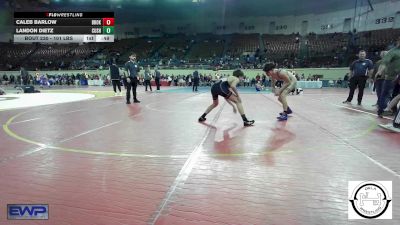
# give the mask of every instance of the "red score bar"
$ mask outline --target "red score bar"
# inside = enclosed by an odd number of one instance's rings
[[[103,24],[101,25],[106,26],[114,26],[114,18],[103,18]]]

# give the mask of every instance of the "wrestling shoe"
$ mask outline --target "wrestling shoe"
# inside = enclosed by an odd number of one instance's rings
[[[282,114],[278,117],[276,118],[280,121],[286,121],[288,119],[288,115],[286,114]]]
[[[251,126],[256,122],[253,120],[248,121],[250,120],[248,120],[246,121],[244,121],[244,126]]]

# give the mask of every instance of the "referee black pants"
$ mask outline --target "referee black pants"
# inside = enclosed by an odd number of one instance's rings
[[[160,90],[160,78],[155,78],[155,82],[157,87],[157,90]]]
[[[356,88],[358,88],[358,99],[357,97],[358,103],[361,103],[362,101],[364,91],[367,79],[367,76],[355,76],[350,79],[350,86],[349,84],[350,90],[349,95],[347,99],[348,102],[351,102],[353,98]]]
[[[136,88],[137,90],[138,79],[136,77],[132,79],[130,79],[130,82],[127,82],[127,86],[126,99],[127,102],[130,102],[130,97],[131,97],[130,93],[132,89],[133,97],[134,101],[137,101],[137,95]]]

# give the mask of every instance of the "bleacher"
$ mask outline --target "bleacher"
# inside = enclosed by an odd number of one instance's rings
[[[107,44],[102,52],[103,53],[107,55],[121,55],[130,50],[132,50],[135,44],[135,43],[134,39],[130,38],[129,39],[125,39],[117,40],[116,39],[114,43]]]
[[[348,44],[349,35],[344,33],[334,33],[332,34],[325,34],[319,35],[311,34],[306,37],[307,42],[306,46],[308,49],[312,57],[326,56],[330,56],[335,54],[338,51],[344,51]]]
[[[383,29],[381,30],[371,31],[367,31],[358,33],[358,45],[362,48],[372,52],[372,51],[385,48],[396,40],[396,38],[400,36],[400,29]]]
[[[196,41],[192,47],[191,50],[188,55],[188,59],[191,60],[206,59],[217,56],[217,57],[221,57],[223,53],[224,50],[225,40],[222,36],[210,36],[206,38],[201,40]]]
[[[183,58],[187,52],[189,48],[192,39],[189,37],[182,35],[177,36],[172,38],[168,38],[164,41],[164,45],[163,46],[158,52],[160,58],[172,58],[173,56],[176,58]]]
[[[24,44],[0,43],[0,70],[17,70],[22,64],[32,69],[37,68],[56,68],[62,64],[66,68],[82,68],[93,65],[104,65],[111,58],[117,58],[119,64],[126,61],[132,52],[137,53],[139,60],[146,63],[157,62],[161,59],[169,59],[173,58],[187,62],[203,64],[218,64],[221,59],[224,65],[231,63],[240,63],[236,59],[244,53],[252,54],[258,49],[263,50],[265,46],[265,56],[266,60],[290,62],[282,65],[291,64],[301,58],[308,66],[328,65],[335,66],[338,55],[350,54],[355,57],[354,51],[361,48],[375,54],[391,45],[400,34],[400,29],[386,29],[362,32],[352,35],[347,33],[313,34],[302,36],[294,34],[288,35],[278,34],[274,35],[266,34],[261,36],[262,43],[260,47],[260,34],[241,34],[225,35],[203,34],[192,36],[185,36],[181,35],[157,38],[135,38],[118,40],[113,43],[59,44],[54,45],[44,44]],[[354,41],[357,48],[350,52],[348,48]],[[301,55],[304,49],[307,54]],[[344,65],[351,59],[347,58]]]
[[[227,51],[228,52],[233,56],[239,56],[243,54],[241,53],[248,52],[254,52],[258,49],[260,48],[259,34],[235,34],[231,36],[231,41],[229,44]]]
[[[140,38],[138,39],[134,39],[134,44],[133,42],[134,47],[133,51],[138,55],[138,57],[142,59],[151,57],[155,50],[159,49],[162,45],[164,42],[164,40],[159,38],[150,38],[152,39],[144,38]]]
[[[296,35],[293,34],[289,35],[281,35],[283,34],[274,35],[264,34],[262,37],[268,58],[274,59],[291,58],[295,57],[298,54],[300,45],[299,42],[296,42]]]
[[[15,68],[20,62],[22,60],[35,51],[36,47],[36,45],[24,44],[18,44],[2,43],[0,46],[0,69],[10,69],[10,65],[14,70]]]
[[[70,45],[40,45],[30,56],[30,61],[33,62],[38,62],[42,60],[51,60],[58,59],[62,56],[64,55],[71,50],[72,46]]]

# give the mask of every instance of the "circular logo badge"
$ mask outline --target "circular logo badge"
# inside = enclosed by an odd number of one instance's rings
[[[391,201],[389,194],[385,187],[381,184],[377,182],[364,182],[357,186],[353,192],[350,201],[355,212],[361,217],[370,219],[377,218],[384,214],[388,207]]]

